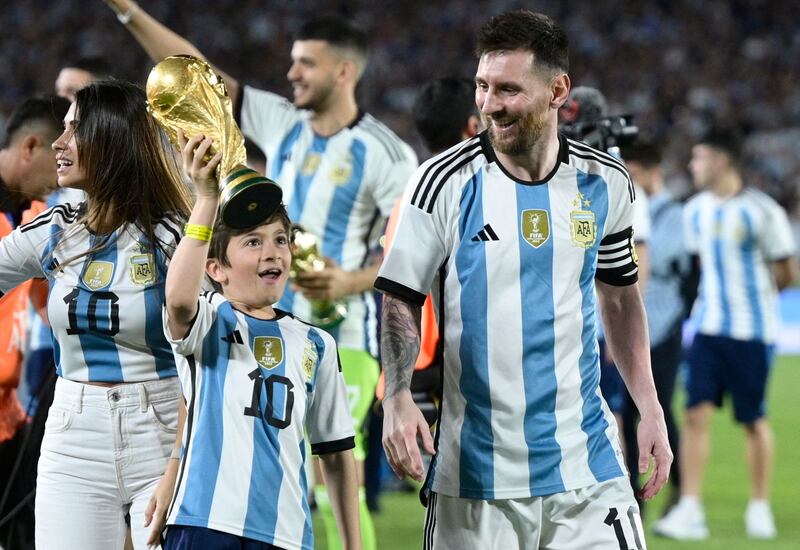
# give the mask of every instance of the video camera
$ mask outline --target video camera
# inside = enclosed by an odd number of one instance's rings
[[[638,135],[639,129],[632,123],[633,115],[626,115],[608,116],[608,106],[604,96],[598,89],[582,86],[573,89],[568,100],[560,110],[559,115],[560,124],[559,129],[567,137],[584,142],[591,146],[619,157],[619,149],[632,144]]]

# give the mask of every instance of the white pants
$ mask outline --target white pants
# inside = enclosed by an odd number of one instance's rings
[[[144,528],[144,509],[164,471],[175,441],[180,390],[178,379],[174,378],[106,387],[93,386],[59,378],[47,421],[39,459],[35,508],[35,534],[37,550],[115,550],[123,548],[126,534],[125,514],[130,512],[133,543],[137,550],[145,548],[149,529]]]
[[[423,549],[428,550],[485,550],[489,549],[516,550],[618,550],[623,549],[646,550],[646,546],[638,506],[635,500],[627,477],[622,477],[584,488],[541,497],[495,500],[474,500],[431,493],[426,517]]]

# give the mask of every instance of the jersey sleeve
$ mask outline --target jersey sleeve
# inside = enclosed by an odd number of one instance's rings
[[[41,256],[49,237],[49,210],[47,210],[26,224],[19,226],[0,240],[0,295],[6,293],[20,284],[32,278],[40,278],[45,277]]]
[[[388,217],[418,166],[417,157],[411,148],[407,144],[400,142],[400,153],[395,156],[387,154],[382,155],[379,161],[379,172],[378,177],[374,178],[374,188],[373,192],[375,202],[384,217]]]
[[[198,299],[198,310],[187,335],[182,338],[176,335],[172,335],[168,326],[168,312],[166,306],[163,307],[163,328],[165,336],[172,346],[175,353],[185,356],[198,355],[202,348],[204,339],[216,319],[218,306],[222,298],[218,293],[213,292],[202,292]]]
[[[277,142],[298,118],[298,111],[288,100],[274,93],[247,86],[243,88],[238,117],[242,132],[259,146],[265,152],[273,150],[278,146]]]
[[[425,187],[428,174],[429,161],[418,168],[408,184],[401,200],[400,209],[391,247],[388,251],[381,266],[375,286],[379,291],[393,295],[408,302],[421,306],[423,305],[437,271],[444,262],[447,255],[446,225],[447,221],[446,205],[448,198],[444,192],[430,208],[423,208],[418,199],[419,190]]]
[[[635,283],[638,279],[638,259],[635,252],[633,227],[636,198],[632,183],[627,173],[617,170],[611,170],[608,174],[609,209],[602,240],[598,249],[596,278],[604,283],[616,286],[626,286]]]
[[[645,243],[650,239],[651,231],[651,221],[649,209],[649,200],[645,192],[639,187],[635,185],[635,196],[633,216],[633,233],[635,243]]]
[[[782,260],[793,256],[796,252],[797,248],[793,238],[792,231],[787,215],[783,208],[775,202],[771,200],[769,215],[765,220],[765,224],[762,242],[765,259],[770,262]]]
[[[346,388],[341,370],[336,344],[333,338],[311,326],[308,337],[315,345],[318,357],[315,372],[312,380],[310,402],[306,423],[309,440],[313,454],[325,454],[354,448],[354,432]]]
[[[688,201],[683,211],[682,223],[683,229],[683,240],[686,253],[690,255],[695,255],[699,254],[698,231],[699,211],[697,198]]]

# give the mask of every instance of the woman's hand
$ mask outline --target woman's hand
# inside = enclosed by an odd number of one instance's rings
[[[222,158],[222,152],[217,152],[207,163],[203,159],[208,153],[212,145],[212,140],[202,135],[195,136],[188,140],[180,129],[177,134],[182,156],[183,168],[193,181],[198,198],[206,198],[217,199],[219,195],[219,183],[216,176],[216,169]]]

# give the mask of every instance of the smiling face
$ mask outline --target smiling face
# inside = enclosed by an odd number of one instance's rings
[[[209,276],[221,286],[222,292],[231,303],[241,306],[249,314],[254,310],[261,310],[272,315],[272,304],[276,303],[283,294],[289,275],[289,266],[291,261],[290,240],[286,225],[280,220],[260,225],[240,234],[231,237],[226,249],[227,262],[216,258],[208,259],[206,270]]]
[[[76,103],[72,103],[64,119],[64,131],[52,145],[52,149],[56,151],[57,181],[59,187],[80,189],[85,190],[87,181],[86,176],[78,161],[78,145],[76,133],[77,126],[79,122]]]
[[[294,105],[299,108],[311,110],[317,112],[324,111],[331,101],[331,96],[335,90],[337,76],[341,69],[342,60],[328,43],[322,40],[299,40],[294,42],[291,53],[292,64],[287,74],[287,78],[292,85]]]
[[[544,134],[548,127],[555,124],[558,105],[554,107],[553,80],[545,76],[542,71],[534,70],[534,53],[524,50],[486,52],[481,56],[476,76],[476,102],[493,147],[499,152],[508,155],[521,155],[531,150]]]

